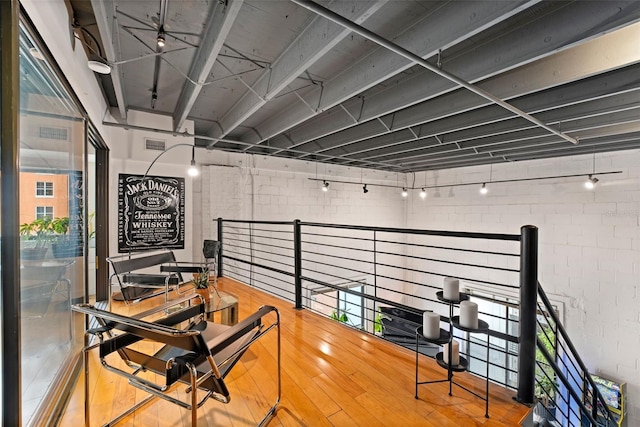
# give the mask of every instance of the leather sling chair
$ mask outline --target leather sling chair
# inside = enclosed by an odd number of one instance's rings
[[[230,394],[224,379],[247,349],[271,330],[277,332],[277,394],[275,402],[257,425],[266,425],[275,412],[280,400],[281,391],[280,332],[280,318],[278,310],[271,306],[263,306],[257,311],[235,325],[229,326],[218,324],[204,320],[204,304],[198,295],[192,294],[169,302],[132,317],[117,314],[96,308],[88,304],[73,305],[73,310],[96,318],[100,326],[86,331],[83,358],[85,374],[85,425],[89,427],[90,417],[89,392],[89,352],[97,348],[102,366],[109,371],[127,378],[132,386],[149,393],[149,396],[105,425],[114,425],[155,397],[161,398],[191,411],[191,426],[197,426],[197,411],[210,397],[222,403],[230,403]],[[186,385],[185,392],[191,397],[183,400],[174,397],[176,388],[180,384]],[[148,351],[159,346],[147,345],[135,345],[143,340],[160,344],[160,350]],[[116,358],[115,353],[126,363],[115,366]],[[145,372],[158,374],[154,383]],[[97,337],[99,342],[90,344],[92,337]],[[186,327],[182,329],[177,326],[186,323]],[[143,319],[154,317],[153,321]],[[178,307],[178,311],[169,310]],[[203,396],[199,401],[198,394]]]

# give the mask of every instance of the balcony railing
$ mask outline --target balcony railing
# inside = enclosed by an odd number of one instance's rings
[[[444,277],[457,277],[463,290],[479,305],[479,317],[490,325],[489,356],[487,361],[487,340],[462,332],[456,332],[461,351],[470,362],[469,371],[484,378],[489,364],[489,380],[517,391],[517,400],[531,405],[539,398],[547,403],[562,399],[561,425],[574,426],[598,425],[595,420],[613,419],[606,407],[595,402],[604,402],[582,362],[576,362],[579,369],[556,365],[557,357],[544,365],[554,381],[570,372],[571,376],[557,388],[550,400],[541,395],[534,396],[540,382],[540,357],[536,356],[536,336],[541,314],[551,310],[537,307],[537,228],[524,226],[519,234],[478,233],[359,226],[301,222],[218,220],[218,239],[222,244],[219,275],[230,277],[289,301],[298,309],[308,309],[409,348],[415,349],[415,328],[421,324],[422,313],[427,309],[439,313],[443,320],[448,320],[449,308],[436,298],[436,292],[441,290]],[[562,338],[561,361],[581,360],[555,317],[552,323],[554,333]],[[438,349],[425,342],[420,345],[420,352],[433,357]],[[541,304],[549,301],[541,293]]]

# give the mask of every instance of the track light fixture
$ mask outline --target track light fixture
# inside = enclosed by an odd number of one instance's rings
[[[408,196],[408,192],[406,188],[403,188],[402,191],[401,196],[402,194],[402,197],[406,198]]]
[[[486,183],[483,183],[481,188],[480,189],[480,194],[482,194],[484,195],[488,193],[488,188],[486,187]]]
[[[192,157],[188,171],[188,175],[192,177],[195,177],[199,175],[199,171],[196,165],[195,158],[195,145],[192,149]]]
[[[368,193],[369,190],[367,188],[367,184],[364,184],[363,188],[363,192],[364,194]]]
[[[588,189],[594,189],[596,185],[599,181],[599,179],[590,174],[589,173],[588,178],[584,185]]]
[[[323,180],[323,184],[322,191],[327,192],[329,188],[330,183],[325,180],[324,182]]]
[[[420,192],[420,198],[425,199],[427,197],[427,193],[425,188],[423,187]]]
[[[165,35],[164,28],[161,26],[158,32],[157,39],[157,46],[161,48],[163,48],[165,45]]]

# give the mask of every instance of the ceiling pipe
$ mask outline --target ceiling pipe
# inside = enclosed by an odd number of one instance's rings
[[[165,43],[160,44],[156,43],[156,54],[154,66],[154,72],[152,88],[151,108],[155,110],[155,106],[158,96],[157,90],[160,70],[161,59],[162,59],[160,54],[162,54],[164,50]],[[158,36],[162,33],[163,37],[166,37],[166,32],[165,34],[164,28],[167,12],[168,0],[161,0],[159,17],[158,22]]]
[[[191,133],[187,131],[178,132],[171,130],[121,123],[104,121],[101,123],[105,126],[120,128],[127,130],[138,130],[181,137],[192,138],[238,145],[253,148],[258,148],[268,150],[280,150],[277,148],[259,144],[261,143],[252,143],[229,139],[212,137],[207,135],[199,135]],[[317,157],[326,158],[337,158],[352,162],[357,162],[390,171],[400,171],[403,166],[377,161],[362,161],[351,159],[345,156],[333,156],[317,154]],[[285,150],[294,154],[304,154],[305,152],[293,149]],[[337,165],[347,167],[351,166],[349,163],[342,165]],[[210,149],[220,148],[221,147],[204,147]],[[240,153],[245,151],[236,151]]]
[[[419,56],[386,39],[371,31],[309,0],[291,0],[292,2],[313,12],[360,35],[365,38],[425,68],[474,93],[548,131],[576,145],[578,144],[578,140],[559,131],[547,125],[543,122],[514,106],[470,83],[433,65]]]

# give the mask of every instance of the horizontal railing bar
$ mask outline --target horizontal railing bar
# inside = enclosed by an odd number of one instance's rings
[[[272,233],[280,233],[293,235],[293,230],[291,229],[277,229],[257,228],[249,228],[252,232],[261,231]]]
[[[435,262],[465,266],[502,271],[515,272],[519,272],[519,269],[514,269],[476,264],[467,263],[456,261],[443,260],[434,258],[429,258],[412,255],[402,254],[376,250],[362,249],[352,249],[358,251],[399,257]],[[306,250],[303,252],[327,257],[343,259],[347,259],[355,261],[372,263],[372,261],[366,260],[361,260],[344,257],[340,257],[336,255],[328,254]],[[341,247],[326,244],[322,246],[327,246],[339,248]],[[378,262],[377,265],[385,265]]]
[[[380,227],[366,226],[339,224],[316,223],[310,222],[300,222],[301,226],[328,228],[350,229],[354,230],[371,231],[405,234],[427,235],[447,237],[452,237],[478,239],[499,240],[516,241],[520,241],[520,234],[514,234],[483,233],[473,232],[463,232],[436,230],[410,229]]]
[[[245,242],[250,244],[252,240],[242,239],[236,236],[245,237],[251,237],[247,234],[234,234],[233,237],[227,237],[227,240],[228,239],[235,242]],[[291,240],[283,239],[282,239],[275,237],[271,238],[271,237],[268,239],[273,240],[277,240],[285,242],[291,242]],[[281,246],[273,245],[273,246],[291,250],[294,247],[285,246]],[[268,245],[268,243],[260,243],[254,242],[255,244],[264,245]],[[252,236],[254,237],[258,237],[262,238],[264,237],[258,236]],[[229,233],[232,234],[234,233]]]
[[[469,281],[488,284],[508,288],[520,288],[517,286],[481,280],[460,276],[455,276],[456,278]],[[374,274],[372,273],[361,270],[351,269],[350,268],[337,266],[319,261],[303,258],[303,260],[311,263],[323,265],[364,274]],[[442,276],[442,274],[424,270],[420,270],[403,267],[398,267],[388,264],[378,263],[375,265],[405,270],[426,274],[430,274],[440,276]],[[377,277],[382,277],[390,279],[399,280],[405,283],[419,284],[419,283],[387,276],[377,275]],[[325,272],[320,274],[326,274]],[[441,288],[433,286],[435,288]]]
[[[282,265],[287,267],[291,267],[293,270],[293,264],[288,264],[284,262],[275,260],[273,259],[264,258],[259,256],[253,255],[246,255],[249,257],[260,260]],[[263,253],[270,254],[274,254],[270,252],[254,250],[254,252],[258,252]],[[286,258],[291,258],[284,255],[280,255]],[[252,264],[259,265],[258,263],[254,263]]]
[[[238,238],[237,236],[244,237],[252,237],[256,238],[274,240],[278,241],[291,242],[291,239],[280,238],[276,237],[258,236],[242,233],[227,233],[227,235],[231,235],[234,236],[235,240],[244,241],[251,241]],[[265,243],[261,243],[259,244],[263,244]]]
[[[240,220],[226,219],[222,219],[220,220],[224,223],[231,223],[238,224],[236,223],[253,224],[258,224],[281,225],[286,225],[293,226],[293,222],[291,221],[275,221],[253,220]],[[216,222],[216,219],[212,220]]]
[[[333,235],[305,232],[300,233],[307,236],[327,237],[354,240],[366,241],[380,243],[396,244],[408,246],[428,248],[476,253],[492,255],[508,256],[519,257],[519,254],[515,254],[502,252],[486,251],[472,249],[441,246],[433,245],[428,245],[416,243],[393,241],[381,239],[367,238],[349,236]],[[311,244],[325,245],[327,244],[313,241],[304,241]]]
[[[270,233],[293,234],[293,230],[286,230],[274,228],[264,228],[242,227],[226,227],[223,232],[225,234],[229,233],[230,234],[252,234],[257,231],[262,231]]]
[[[281,270],[276,268],[264,266],[261,266],[262,268],[282,274],[293,277],[295,275],[291,272],[288,272],[284,270]],[[229,256],[225,254],[223,254],[223,258],[252,265],[258,266],[258,264],[251,263],[250,261],[243,260],[239,258]]]

